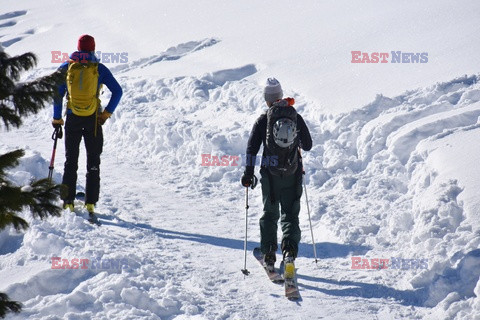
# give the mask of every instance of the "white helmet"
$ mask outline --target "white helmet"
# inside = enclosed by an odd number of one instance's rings
[[[296,128],[296,124],[290,119],[286,118],[282,118],[277,120],[273,126],[273,135],[275,143],[279,146],[283,148],[287,148],[293,144],[297,136]]]

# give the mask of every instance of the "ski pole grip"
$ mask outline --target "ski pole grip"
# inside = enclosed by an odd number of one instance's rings
[[[61,139],[62,139],[63,135],[63,130],[61,126],[59,126],[55,128],[53,133],[52,134],[52,140]]]
[[[254,175],[253,174],[251,189],[253,190],[256,186],[258,182],[258,178]]]

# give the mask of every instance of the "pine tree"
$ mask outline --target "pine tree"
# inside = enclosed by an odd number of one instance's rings
[[[37,61],[36,56],[32,53],[26,53],[19,56],[11,57],[0,48],[0,118],[8,131],[12,126],[18,128],[22,123],[22,117],[37,113],[50,101],[55,97],[57,87],[62,75],[57,72],[30,82],[19,82],[21,73],[34,67]],[[49,216],[59,216],[62,209],[54,203],[59,199],[60,185],[54,185],[47,179],[37,180],[26,186],[17,186],[12,184],[6,176],[6,169],[16,166],[19,160],[24,154],[24,150],[16,150],[0,155],[0,231],[11,225],[18,231],[28,229],[28,223],[17,214],[28,208],[33,216],[43,219]],[[0,292],[0,319],[10,312],[20,312],[22,304],[10,300],[6,294]]]

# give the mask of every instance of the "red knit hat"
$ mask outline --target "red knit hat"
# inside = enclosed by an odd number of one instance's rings
[[[89,35],[86,34],[79,36],[77,48],[80,51],[89,51],[87,52],[95,51],[95,41],[93,37]]]

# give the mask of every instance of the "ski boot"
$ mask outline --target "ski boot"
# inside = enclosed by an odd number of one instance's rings
[[[89,213],[90,214],[94,214],[95,209],[95,205],[90,203],[87,203],[85,206],[87,210]]]
[[[295,275],[295,267],[294,262],[295,258],[293,252],[288,251],[284,253],[284,278],[287,279],[294,279]]]
[[[63,204],[63,209],[69,209],[70,212],[74,212],[74,205],[73,201],[69,200],[65,200]]]
[[[270,243],[268,247],[269,247],[268,251],[264,256],[264,263],[265,267],[268,272],[274,272],[275,270],[274,265],[276,261],[276,257],[277,245],[272,243]]]
[[[269,272],[274,272],[275,270],[274,266],[276,259],[276,257],[275,252],[270,252],[264,255],[264,261],[265,269]]]
[[[88,202],[85,206],[89,214],[89,218],[88,220],[90,223],[100,225],[100,223],[94,211],[95,211],[95,204],[89,203]]]

